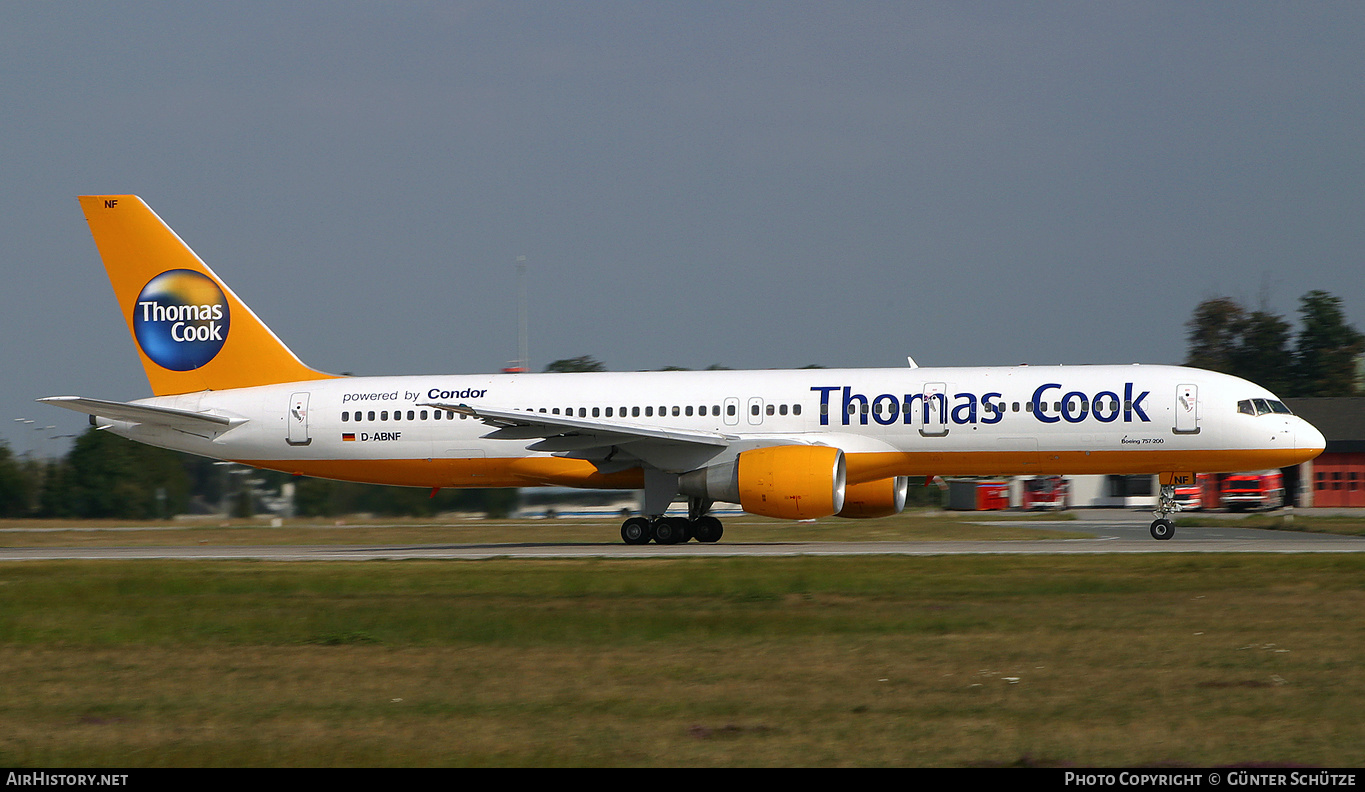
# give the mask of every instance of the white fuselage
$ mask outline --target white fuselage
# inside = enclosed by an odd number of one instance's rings
[[[636,455],[673,474],[707,466],[754,446],[791,443],[837,446],[847,456],[849,484],[900,476],[951,475],[1213,472],[1282,467],[1311,458],[1324,447],[1318,430],[1290,413],[1239,413],[1239,402],[1277,399],[1268,390],[1234,377],[1180,366],[1089,366],[530,374],[340,378],[161,397],[136,402],[235,419],[226,431],[189,434],[175,429],[101,419],[113,431],[141,442],[293,473],[346,480],[431,487],[554,485],[639,488],[639,469],[613,467],[611,458],[583,458],[564,437],[554,450],[529,450],[547,434],[489,437],[495,427],[445,409],[455,405],[558,416],[618,429],[631,426],[715,435],[717,443],[686,446],[686,454]],[[649,444],[624,438],[622,449]]]

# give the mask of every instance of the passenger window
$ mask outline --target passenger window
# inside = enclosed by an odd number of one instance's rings
[[[654,411],[653,406],[645,406],[645,417],[653,417]]]
[[[341,415],[341,421],[343,422],[347,422],[349,413],[347,411],[343,411]]]
[[[792,406],[792,411],[794,415],[801,415],[801,404],[796,404]]]
[[[693,416],[693,408],[690,404],[685,407],[685,415],[689,417]]]
[[[779,409],[779,414],[784,416],[788,414],[788,405],[782,404]]]
[[[631,417],[640,417],[640,408],[637,406],[631,408]]]
[[[613,417],[613,408],[608,406],[605,410],[605,416],[611,418],[609,417]]]
[[[407,420],[411,421],[415,419],[415,411],[411,410],[407,410]]]
[[[730,416],[735,416],[737,412],[736,405],[732,404],[727,406],[727,414]]]
[[[600,417],[600,411],[598,407],[593,407],[591,413],[593,418]]]
[[[757,403],[751,406],[751,415],[756,416],[760,415],[760,409]],[[852,411],[852,405],[850,405],[850,414]]]
[[[680,415],[680,408],[676,405],[672,407],[672,414],[675,418]]]
[[[772,404],[768,404],[766,407],[766,415],[771,416],[775,414],[775,406]]]

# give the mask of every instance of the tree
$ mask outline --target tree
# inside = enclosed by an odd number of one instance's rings
[[[91,428],[78,437],[67,457],[68,473],[61,478],[65,491],[57,500],[65,504],[69,516],[92,518],[117,517],[145,518],[164,517],[185,511],[189,499],[190,479],[181,463],[186,455],[141,444]]]
[[[1296,379],[1293,361],[1293,353],[1290,348],[1290,324],[1282,318],[1265,310],[1260,310],[1244,316],[1241,322],[1239,335],[1231,355],[1231,372],[1243,378],[1259,384],[1275,393],[1292,393]]]
[[[1245,313],[1238,303],[1227,297],[1217,297],[1204,300],[1197,306],[1191,318],[1186,324],[1189,347],[1185,365],[1225,373],[1233,373],[1235,352],[1238,346],[1242,327],[1245,320]]]
[[[1346,323],[1340,299],[1323,291],[1315,290],[1307,293],[1300,300],[1301,327],[1295,356],[1297,388],[1293,395],[1310,396],[1350,396],[1356,393],[1356,359],[1365,349],[1365,336]]]
[[[1186,325],[1188,345],[1186,365],[1225,373],[1247,379],[1285,396],[1333,396],[1350,395],[1356,392],[1356,360],[1365,348],[1365,337],[1346,324],[1339,299],[1323,291],[1312,291],[1302,296],[1300,311],[1302,325],[1295,344],[1291,349],[1291,324],[1265,308],[1250,313],[1230,297],[1214,297],[1201,302]]]
[[[544,371],[548,373],[595,372],[602,372],[607,370],[604,364],[589,355],[585,355],[580,357],[557,360],[547,365]]]
[[[28,516],[30,495],[22,468],[11,452],[7,444],[0,443],[0,517],[15,517]]]

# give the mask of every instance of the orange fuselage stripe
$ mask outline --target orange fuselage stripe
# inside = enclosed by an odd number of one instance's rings
[[[965,475],[1108,474],[1152,474],[1174,470],[1196,472],[1230,472],[1286,467],[1312,458],[1312,451],[1251,449],[1199,451],[1125,450],[1121,451],[971,452],[913,452],[847,453],[847,482],[857,484],[899,476]],[[312,477],[403,486],[477,488],[552,486],[611,489],[642,489],[644,479],[639,468],[602,475],[589,461],[551,457],[515,458],[432,459],[234,460],[246,465]]]

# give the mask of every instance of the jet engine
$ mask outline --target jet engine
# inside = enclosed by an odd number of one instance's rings
[[[846,486],[844,505],[836,516],[847,518],[873,518],[889,516],[900,513],[906,505],[908,486],[908,477],[896,477]]]
[[[679,490],[682,494],[714,501],[739,503],[746,512],[778,518],[798,520],[830,516],[840,512],[845,506],[846,467],[842,450],[825,446],[779,445],[742,451],[733,461],[685,473],[679,478]]]

